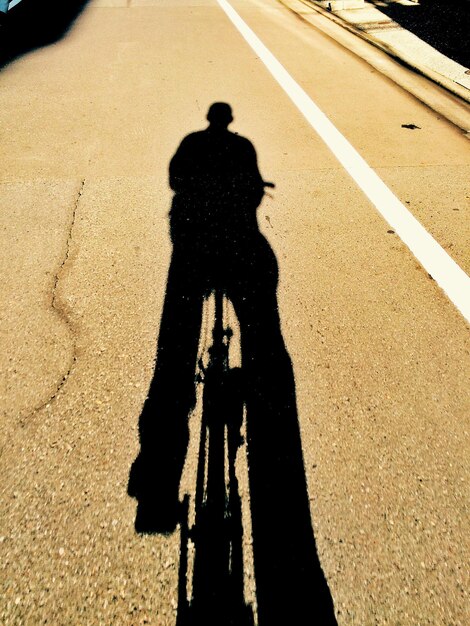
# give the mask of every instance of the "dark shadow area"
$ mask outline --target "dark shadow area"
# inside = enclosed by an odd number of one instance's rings
[[[2,24],[0,28],[0,69],[20,56],[35,49],[54,43],[66,35],[76,19],[88,3],[88,0],[23,0],[2,18]]]
[[[408,6],[392,3],[385,6],[380,2],[370,1],[376,5],[379,10],[443,54],[468,68],[470,67],[470,48],[469,44],[470,22],[470,2],[466,0],[421,0],[417,6]]]
[[[253,548],[259,625],[315,623],[324,626],[336,624],[331,596],[317,554],[311,519],[298,420],[293,369],[282,337],[277,302],[278,267],[275,255],[258,228],[256,213],[266,186],[259,172],[255,150],[250,142],[227,129],[232,119],[230,106],[218,102],[208,110],[209,127],[184,138],[170,164],[170,184],[175,193],[170,214],[170,227],[173,249],[160,328],[155,372],[139,423],[141,450],[130,471],[128,493],[138,501],[135,526],[138,533],[170,533],[181,521],[182,537],[179,624],[236,624],[240,626],[250,624],[250,608],[244,604],[241,553],[242,528],[238,487],[233,467],[240,440],[241,415],[245,406]],[[179,484],[188,446],[188,416],[195,403],[197,357],[204,297],[215,291],[232,301],[241,328],[242,370],[228,370],[220,356],[228,342],[227,330],[215,324],[209,371],[204,372],[203,417],[196,496],[196,523],[193,529],[186,528],[184,507],[178,501]],[[186,573],[185,533],[191,533],[196,550],[192,580],[193,598],[185,603]],[[228,487],[223,485],[224,459],[228,459]],[[227,617],[227,605],[234,607]]]
[[[244,388],[241,369],[229,367],[229,344],[232,333],[230,328],[223,328],[223,294],[220,290],[215,293],[215,316],[209,364],[200,368],[204,386],[195,499],[195,523],[189,527],[188,505],[190,496],[185,496],[181,521],[181,542],[179,576],[177,626],[205,625],[254,626],[253,608],[246,602],[244,595],[244,572],[242,504],[239,492],[236,465],[237,452],[244,442],[241,432],[244,419]],[[188,564],[188,552],[191,544],[194,548],[194,561],[192,571]],[[193,586],[188,600],[188,583],[190,579]]]

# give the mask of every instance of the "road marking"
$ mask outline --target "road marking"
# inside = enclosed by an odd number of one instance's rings
[[[8,7],[8,10],[10,10],[20,2],[22,0],[10,0]]]
[[[464,317],[470,324],[470,278],[414,217],[312,100],[226,0],[216,0],[220,6],[237,29],[310,124],[348,173],[425,269],[431,275]]]

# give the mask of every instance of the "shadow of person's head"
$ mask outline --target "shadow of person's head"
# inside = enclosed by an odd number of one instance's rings
[[[233,120],[233,116],[231,106],[224,102],[215,102],[210,106],[206,117],[209,122],[209,126],[211,130],[226,130]]]

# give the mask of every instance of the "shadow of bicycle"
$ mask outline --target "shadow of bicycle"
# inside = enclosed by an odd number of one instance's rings
[[[175,193],[170,216],[173,250],[159,335],[155,373],[139,422],[141,450],[131,469],[128,491],[138,502],[135,530],[139,532],[171,532],[183,518],[178,500],[179,484],[188,446],[188,416],[195,404],[195,378],[203,300],[214,289],[224,293],[233,305],[240,326],[242,363],[237,384],[205,384],[202,431],[220,415],[226,420],[227,413],[245,410],[252,539],[258,622],[262,626],[280,623],[301,624],[308,620],[327,626],[336,624],[331,595],[318,558],[311,519],[297,411],[293,368],[282,337],[277,301],[278,267],[273,251],[257,227],[256,210],[263,197],[264,183],[258,169],[255,150],[249,141],[227,130],[232,118],[230,106],[218,102],[208,110],[209,128],[184,138],[170,164],[170,184]],[[243,597],[242,525],[237,480],[234,469],[240,425],[236,426],[232,444],[213,426],[214,441],[200,446],[200,461],[218,466],[201,474],[219,477],[219,497],[196,490],[196,525],[191,531],[182,524],[182,534],[191,532],[196,553],[192,578],[193,598],[184,599],[188,581],[183,537],[178,624],[227,624],[250,625],[251,612]],[[224,446],[228,449],[228,488],[223,483]],[[206,523],[197,523],[198,509]],[[225,504],[233,498],[227,515]]]

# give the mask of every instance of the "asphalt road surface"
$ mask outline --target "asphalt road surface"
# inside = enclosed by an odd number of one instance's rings
[[[372,204],[214,0],[96,0],[89,3],[63,39],[17,58],[0,75],[1,154],[1,399],[1,580],[0,621],[4,624],[176,624],[181,534],[141,536],[134,532],[135,501],[126,492],[130,467],[139,449],[137,423],[150,384],[171,251],[167,220],[172,196],[168,183],[168,165],[182,137],[206,126],[207,107],[216,100],[231,103],[235,120],[230,128],[253,141],[263,178],[277,184],[258,209],[258,223],[277,257],[280,274],[278,297],[283,336],[293,364],[305,473],[316,545],[340,626],[463,626],[469,622],[469,491],[470,339],[466,319]],[[301,22],[274,0],[233,0],[232,6],[365,161],[465,272],[470,272],[469,142],[460,131],[323,33]],[[244,505],[245,596],[257,611],[256,577],[252,565],[246,462],[241,458],[239,479]],[[320,625],[314,590],[305,623]],[[272,543],[273,559],[288,539],[281,531]],[[188,451],[188,468],[196,464],[193,444]],[[190,493],[190,470],[181,488]]]

